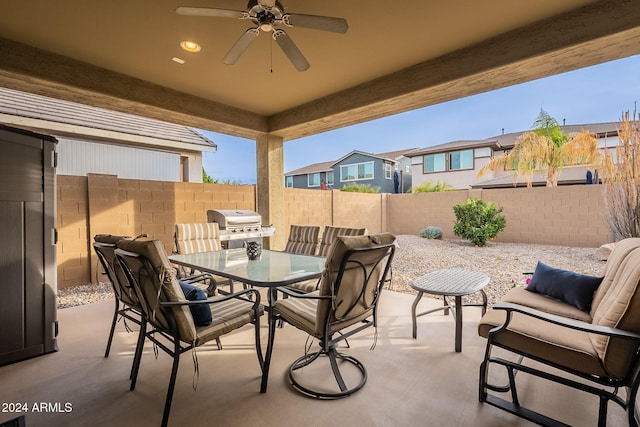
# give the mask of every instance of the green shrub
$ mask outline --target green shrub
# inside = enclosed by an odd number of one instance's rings
[[[380,187],[376,186],[372,186],[369,184],[360,184],[352,183],[341,187],[341,191],[345,192],[349,192],[372,193],[378,193]]]
[[[456,221],[454,227],[454,234],[464,239],[469,239],[475,246],[485,246],[487,240],[493,240],[499,232],[503,231],[506,225],[505,217],[501,213],[504,208],[497,208],[495,204],[490,202],[485,202],[478,198],[469,198],[465,203],[454,205],[453,209],[456,217]]]
[[[439,227],[433,226],[429,226],[421,231],[420,235],[424,238],[433,239],[442,239],[442,231]]]
[[[440,192],[451,191],[453,187],[449,183],[437,181],[436,183],[430,182],[432,181],[428,181],[423,183],[418,186],[411,189],[410,192],[415,193],[436,192]]]

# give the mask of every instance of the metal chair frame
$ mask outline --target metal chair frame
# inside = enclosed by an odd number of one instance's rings
[[[154,283],[155,289],[161,289],[159,278],[154,272],[154,268],[147,258],[139,254],[116,248],[116,257],[129,281],[138,295],[146,322],[143,324],[137,345],[132,369],[132,373],[130,390],[134,390],[141,362],[145,337],[170,356],[173,360],[171,373],[163,412],[162,427],[166,426],[168,422],[181,354],[194,348],[194,343],[183,344],[180,338],[178,326],[172,311],[167,309],[171,307],[207,304],[214,304],[234,298],[242,299],[253,304],[255,333],[256,350],[261,371],[264,365],[260,342],[260,295],[258,291],[253,289],[247,289],[231,294],[205,300],[181,302],[160,301],[157,306],[146,298],[140,284],[140,277],[136,277],[130,266],[137,263],[140,267],[139,272],[147,274]],[[161,309],[170,326],[166,329],[159,323],[154,321],[155,317],[154,311]],[[146,324],[152,325],[152,330],[146,331]]]
[[[568,425],[520,405],[515,382],[517,372],[522,372],[592,394],[599,397],[599,411],[598,426],[606,426],[608,402],[613,401],[627,411],[629,426],[640,427],[640,418],[635,403],[640,383],[640,334],[630,332],[614,328],[604,327],[542,312],[538,310],[512,303],[498,303],[493,305],[493,309],[505,310],[507,315],[505,323],[492,329],[489,333],[484,359],[480,366],[479,385],[479,401],[484,402],[543,426],[565,426]],[[521,349],[517,349],[495,342],[496,335],[508,328],[514,312],[537,318],[573,330],[577,330],[611,337],[631,340],[637,343],[638,347],[631,367],[624,378],[599,377],[585,374],[569,367],[560,365],[529,354]],[[489,384],[487,380],[490,364],[502,365],[507,371],[508,384],[503,386]],[[555,374],[522,364],[523,358],[529,358],[590,382],[591,384]],[[516,362],[490,356],[494,345],[519,355]],[[511,402],[488,392],[510,393]],[[626,400],[618,394],[620,388],[626,388]],[[613,392],[593,385],[594,383],[598,385],[613,388]]]
[[[350,337],[367,328],[377,326],[377,305],[391,265],[395,250],[395,244],[388,244],[348,250],[341,261],[334,287],[333,294],[337,294],[341,286],[348,286],[342,283],[343,276],[347,266],[361,269],[363,273],[363,282],[360,286],[359,295],[345,311],[344,315],[339,318],[335,317],[335,309],[327,311],[327,315],[324,320],[325,328],[323,336],[318,338],[320,347],[318,351],[304,355],[294,361],[288,369],[288,377],[291,384],[295,389],[308,396],[320,399],[336,399],[346,397],[360,390],[365,384],[367,380],[367,371],[364,365],[356,358],[338,351],[338,346],[341,341],[346,341]],[[336,393],[314,390],[301,384],[296,378],[295,371],[309,365],[319,359],[322,355],[329,359],[332,373],[341,391]],[[386,264],[378,282],[376,286],[376,293],[371,304],[365,304],[366,310],[372,310],[372,320],[366,319],[362,320],[360,325],[345,332],[337,331],[338,337],[334,338],[330,330],[331,324],[347,319],[349,315],[360,302],[364,302],[364,296],[369,284],[372,273],[386,258]],[[361,378],[357,385],[349,387],[345,382],[338,366],[338,358],[353,365],[360,371]],[[351,259],[353,255],[381,250],[381,255],[368,274],[365,265],[358,260]],[[323,300],[331,300],[334,296],[326,295],[300,294],[286,288],[278,288],[282,292],[290,297]],[[271,317],[270,322],[287,321],[285,317],[277,314]],[[270,354],[266,355],[266,363],[269,367]],[[275,335],[275,325],[269,331]]]

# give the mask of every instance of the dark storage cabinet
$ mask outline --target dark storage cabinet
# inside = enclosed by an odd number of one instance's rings
[[[55,188],[56,138],[7,127],[0,125],[0,365],[10,363],[57,350],[56,341],[57,331],[56,308],[56,267]]]

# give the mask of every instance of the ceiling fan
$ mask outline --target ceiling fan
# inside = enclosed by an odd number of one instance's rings
[[[310,65],[302,53],[284,30],[278,27],[283,25],[289,27],[298,27],[340,33],[347,33],[348,25],[346,19],[325,16],[289,13],[285,13],[283,7],[278,0],[249,0],[246,11],[240,11],[225,9],[197,7],[178,7],[175,12],[180,15],[247,19],[253,22],[256,26],[247,30],[234,44],[223,59],[224,63],[230,65],[234,64],[259,34],[261,30],[265,32],[272,32],[272,37],[280,47],[298,71],[305,71]]]

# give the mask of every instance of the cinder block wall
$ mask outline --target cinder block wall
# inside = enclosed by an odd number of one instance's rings
[[[114,175],[90,174],[86,177],[57,176],[58,196],[57,212],[59,235],[59,241],[57,249],[58,263],[58,288],[94,282],[98,279],[98,260],[92,248],[93,237],[97,234],[113,234],[133,236],[144,234],[162,241],[168,253],[174,250],[173,236],[175,224],[183,222],[207,222],[206,211],[212,209],[242,209],[255,210],[255,186],[242,186],[119,179]]]
[[[453,205],[464,202],[468,197],[479,197],[503,207],[507,223],[506,229],[498,235],[497,241],[593,247],[613,241],[604,222],[604,203],[601,185],[548,188],[476,190],[437,193],[407,194],[369,194],[297,189],[285,189],[285,230],[276,230],[287,238],[290,224],[304,225],[365,227],[372,233],[389,231],[395,234],[416,234],[429,225],[440,226],[445,237],[453,238]],[[57,176],[57,220],[59,239],[57,248],[59,288],[95,282],[98,262],[91,245],[94,235],[102,233],[136,236],[145,233],[162,241],[168,253],[173,250],[173,235],[175,224],[185,222],[207,222],[206,211],[210,209],[241,209],[256,210],[256,186],[180,183],[119,179],[114,175],[91,174],[87,177]]]
[[[285,205],[285,222],[286,230],[277,230],[276,233],[284,233],[286,236],[284,240],[288,239],[288,231],[291,225],[311,225],[324,226],[332,223],[333,201],[333,191],[324,191],[286,188],[284,193]]]
[[[57,222],[58,233],[57,256],[57,282],[59,288],[75,285],[90,283],[90,266],[88,244],[88,218],[87,177],[57,176]]]
[[[442,229],[444,237],[453,237],[453,226],[455,219],[452,207],[470,197],[477,197],[502,207],[507,224],[505,230],[498,235],[496,241],[586,247],[596,247],[613,241],[605,223],[605,206],[602,186],[594,185],[577,185],[549,188],[545,187],[458,191],[452,192],[393,195],[389,195],[388,231],[397,234],[416,234],[428,226],[437,226]]]

